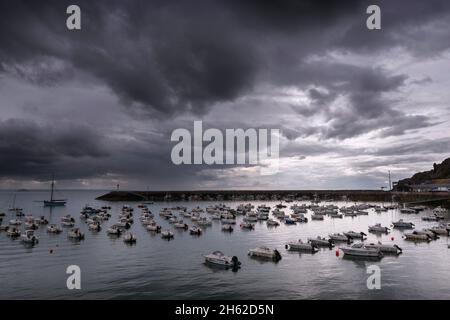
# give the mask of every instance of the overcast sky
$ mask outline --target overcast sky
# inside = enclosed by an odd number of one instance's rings
[[[388,169],[394,180],[410,176],[414,172],[431,169],[433,162],[440,162],[450,156],[450,1],[274,1],[273,5],[255,1],[114,1],[14,1],[0,0],[0,188],[43,188],[54,173],[60,188],[112,188],[119,182],[122,189],[256,189],[379,188],[387,185]],[[280,142],[280,173],[262,177],[256,166],[173,165],[170,159],[172,131],[176,128],[193,129],[193,120],[203,120],[203,128],[279,128],[282,134]],[[366,28],[366,7],[374,2],[382,8],[382,30],[371,31]],[[69,31],[66,27],[66,6],[78,3],[82,12],[82,31]]]

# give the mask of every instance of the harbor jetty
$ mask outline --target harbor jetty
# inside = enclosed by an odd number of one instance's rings
[[[419,203],[426,202],[431,204],[435,202],[439,204],[444,203],[444,205],[450,202],[450,193],[446,192],[401,192],[370,190],[212,190],[168,191],[134,191],[116,190],[98,197],[97,200],[110,201],[216,201],[248,201],[255,200],[270,201],[310,200],[355,201],[372,201],[389,202],[393,201],[403,203]]]

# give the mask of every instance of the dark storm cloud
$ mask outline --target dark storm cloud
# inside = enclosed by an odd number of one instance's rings
[[[295,139],[302,136],[315,134],[324,139],[345,139],[355,137],[376,130],[380,130],[379,136],[401,135],[409,130],[418,129],[436,124],[429,117],[422,115],[410,115],[405,111],[394,108],[396,102],[386,97],[385,95],[396,91],[404,85],[407,79],[406,75],[393,75],[380,68],[363,67],[344,64],[321,62],[305,64],[297,70],[298,74],[290,78],[280,80],[287,84],[308,85],[309,83],[320,88],[310,88],[307,93],[312,102],[307,106],[293,106],[294,111],[305,118],[315,114],[322,114],[327,124],[317,127],[306,127],[294,134],[295,130],[285,130],[287,139]],[[333,102],[341,96],[346,99],[337,106],[333,106]]]
[[[68,32],[65,27],[65,7],[73,2],[63,1],[16,1],[1,4],[0,37],[2,41],[0,56],[3,70],[7,71],[9,65],[25,64],[33,59],[50,57],[92,74],[113,89],[123,102],[133,107],[164,114],[188,111],[202,114],[215,102],[230,101],[250,91],[260,81],[290,77],[296,82],[296,67],[307,55],[335,48],[342,49],[363,47],[369,42],[374,44],[371,48],[384,48],[382,41],[392,38],[389,24],[395,22],[397,33],[437,17],[442,17],[448,6],[446,1],[433,1],[426,6],[397,1],[386,3],[386,31],[370,34],[364,26],[366,1],[282,1],[278,2],[262,1],[98,1],[94,2],[76,1],[82,8],[82,32]],[[52,74],[43,70],[42,81],[47,77],[52,78]],[[402,43],[402,37],[397,40],[397,45]],[[347,38],[355,39],[349,44]],[[316,77],[316,82],[323,80]]]
[[[190,127],[193,119],[201,118],[217,104],[234,102],[253,93],[255,88],[262,85],[276,87],[293,86],[307,93],[312,102],[308,105],[291,105],[297,112],[299,125],[282,124],[282,133],[289,139],[316,135],[321,139],[342,140],[377,131],[380,137],[399,135],[436,124],[429,116],[409,114],[408,110],[396,109],[396,102],[389,95],[402,89],[410,80],[405,74],[394,74],[370,64],[363,66],[327,61],[327,53],[334,50],[345,53],[363,52],[378,55],[395,46],[405,48],[413,55],[434,56],[450,47],[449,1],[414,2],[406,1],[381,1],[383,31],[370,32],[365,27],[367,1],[170,1],[60,1],[1,1],[0,6],[0,77],[14,77],[39,86],[58,86],[69,80],[79,80],[80,74],[86,74],[101,86],[108,87],[124,107],[125,112],[139,119],[158,117],[160,125],[152,123],[152,129],[160,133],[158,137],[133,130],[123,123],[117,123],[117,129],[129,136],[129,140],[109,136],[109,128],[88,127],[84,124],[62,125],[49,114],[48,125],[12,120],[0,122],[1,141],[0,170],[3,177],[30,177],[34,179],[46,179],[52,171],[68,179],[96,177],[112,174],[140,179],[150,177],[168,183],[183,180],[187,185],[206,167],[202,166],[173,166],[169,158],[172,144],[168,143],[171,130],[177,127]],[[303,144],[299,146],[287,145],[284,156],[305,156],[325,153],[348,154],[346,149]],[[67,6],[74,3],[82,7],[82,31],[67,31],[65,24]],[[223,110],[224,117],[212,123],[211,127],[273,127],[255,123],[251,117],[226,124],[227,110]],[[325,120],[323,124],[312,123],[309,118],[319,115]],[[171,120],[181,114],[189,125]],[[254,114],[258,116],[258,105],[254,104]],[[415,152],[406,148],[396,152]],[[95,116],[108,118],[107,113]]]
[[[26,176],[30,178],[47,179],[54,173],[61,174],[66,171],[70,176],[78,168],[82,168],[83,162],[87,159],[95,159],[107,157],[108,153],[104,146],[104,140],[97,134],[89,128],[81,125],[61,124],[41,126],[33,122],[16,119],[9,120],[0,122],[0,176],[5,177],[11,177]]]

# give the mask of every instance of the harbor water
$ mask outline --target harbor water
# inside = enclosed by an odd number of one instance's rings
[[[0,211],[5,212],[3,225],[16,216],[7,210],[15,196],[15,205],[24,209],[24,214],[32,214],[36,217],[44,216],[52,223],[59,224],[62,216],[70,213],[76,220],[76,224],[85,234],[85,240],[78,242],[69,241],[66,229],[59,235],[47,234],[45,225],[35,230],[40,242],[33,247],[26,247],[18,240],[11,240],[4,231],[0,233],[0,299],[450,299],[450,253],[448,237],[442,236],[438,240],[421,243],[408,242],[402,239],[403,231],[394,229],[389,234],[378,236],[368,232],[368,226],[377,223],[390,227],[392,222],[401,218],[415,223],[417,229],[434,226],[436,222],[423,222],[420,217],[431,213],[426,210],[418,214],[402,214],[397,209],[379,213],[370,208],[368,215],[335,219],[326,216],[324,221],[311,221],[272,228],[268,228],[265,222],[257,222],[254,230],[246,231],[238,228],[243,216],[238,216],[233,233],[222,232],[220,221],[213,220],[213,226],[205,227],[202,236],[193,236],[187,231],[177,230],[158,214],[161,208],[181,206],[205,208],[218,202],[158,202],[147,205],[163,229],[170,229],[175,233],[172,241],[163,240],[159,234],[151,234],[140,224],[138,203],[106,202],[93,200],[106,191],[64,191],[64,195],[68,200],[66,207],[49,208],[36,201],[48,198],[48,192],[32,191],[22,192],[0,191]],[[396,244],[404,250],[400,256],[385,256],[378,261],[344,258],[342,251],[336,255],[337,246],[332,249],[322,249],[316,254],[289,252],[284,248],[285,243],[310,237],[325,236],[337,232],[345,232],[351,230],[368,234],[367,242],[381,241],[385,243]],[[124,203],[135,207],[134,223],[129,231],[137,236],[137,243],[131,246],[125,244],[121,238],[113,239],[106,234],[106,227],[115,223]],[[110,220],[103,223],[100,233],[92,233],[79,217],[80,210],[87,204],[96,207],[107,205],[112,207]],[[238,257],[242,264],[237,272],[205,265],[203,256],[217,250]],[[260,246],[278,249],[283,258],[278,262],[256,260],[247,256],[248,250]],[[68,290],[66,268],[71,265],[78,265],[81,270],[81,290]],[[381,271],[381,289],[369,290],[367,286],[367,268],[371,265],[378,265]],[[265,204],[273,208],[280,202],[252,201],[255,206]],[[291,213],[290,204],[310,202],[295,202],[286,204],[285,213]],[[355,203],[327,202],[321,204],[351,205]],[[233,208],[244,202],[224,202]],[[190,227],[193,223],[188,219],[184,219]],[[444,223],[450,222],[447,215]]]

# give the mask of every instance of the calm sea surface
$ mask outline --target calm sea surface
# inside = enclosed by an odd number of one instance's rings
[[[191,236],[188,231],[175,231],[175,240],[167,241],[146,231],[139,221],[140,210],[136,209],[137,203],[126,203],[135,207],[134,223],[130,230],[137,236],[137,245],[127,246],[121,239],[112,239],[104,232],[108,226],[116,222],[123,203],[109,203],[93,200],[104,191],[63,191],[64,196],[69,200],[66,207],[49,209],[34,201],[48,198],[49,194],[45,192],[16,192],[16,205],[23,208],[25,214],[32,214],[36,217],[43,215],[52,223],[60,223],[60,217],[69,213],[76,218],[77,224],[85,234],[85,240],[78,243],[68,241],[67,230],[58,235],[48,235],[44,226],[35,232],[41,241],[34,247],[28,249],[18,240],[11,240],[4,232],[0,232],[0,299],[246,299],[450,299],[450,253],[447,236],[428,243],[413,243],[402,240],[402,231],[394,230],[390,234],[378,237],[368,233],[368,225],[378,223],[387,226],[400,218],[414,222],[418,228],[436,225],[436,222],[423,222],[420,216],[431,213],[426,211],[416,215],[401,214],[397,209],[377,214],[371,208],[369,216],[348,217],[333,219],[326,217],[324,221],[310,221],[306,224],[286,225],[268,229],[265,222],[258,222],[254,231],[243,231],[239,229],[240,215],[234,232],[230,234],[221,231],[219,221],[213,221],[213,226],[204,228],[204,233],[199,237]],[[362,231],[368,234],[368,241],[380,241],[398,244],[404,251],[399,257],[385,256],[378,262],[348,259],[336,255],[336,249],[323,249],[315,255],[287,252],[283,245],[289,241],[351,230]],[[111,205],[112,219],[103,223],[103,230],[97,234],[90,232],[84,222],[80,222],[79,215],[81,208],[87,204],[94,206]],[[221,249],[226,255],[237,255],[242,263],[242,268],[236,272],[214,268],[205,265],[203,255]],[[247,257],[247,250],[263,245],[279,249],[283,259],[278,263],[258,261]],[[161,202],[149,206],[157,222],[165,228],[174,229],[168,222],[158,215],[162,207],[186,206],[190,208],[200,205],[203,209],[215,202]],[[81,290],[68,290],[66,286],[66,268],[70,265],[78,265],[81,269]],[[373,264],[381,267],[381,290],[368,290],[366,284],[368,276],[366,267]],[[0,196],[0,210],[6,213],[3,224],[15,217],[7,211],[13,200],[13,192],[1,191]],[[273,207],[279,202],[263,202],[253,201],[254,206],[264,203]],[[233,209],[242,202],[224,202]],[[337,206],[348,205],[353,203],[336,202]],[[284,211],[291,214],[290,203]]]

